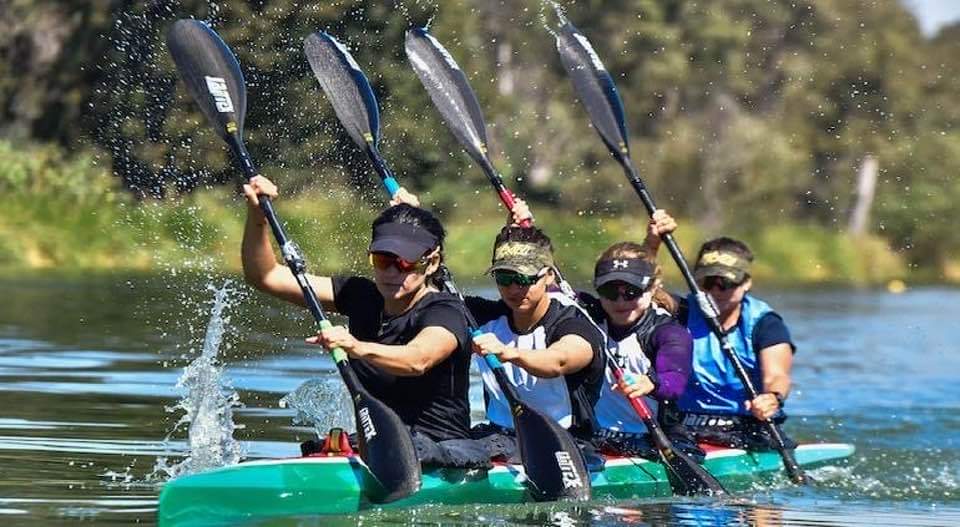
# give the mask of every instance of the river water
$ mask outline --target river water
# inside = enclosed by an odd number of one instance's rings
[[[312,437],[311,429],[292,423],[293,411],[278,404],[279,399],[313,377],[328,385],[329,407],[336,407],[342,391],[331,363],[301,341],[313,325],[300,310],[273,302],[227,278],[166,275],[140,276],[25,277],[0,280],[0,518],[1,525],[52,525],[77,522],[92,525],[152,525],[159,488],[169,471],[190,470],[181,460],[199,446],[187,442],[188,424],[177,424],[185,412],[178,405],[189,389],[189,381],[177,387],[187,365],[202,355],[217,289],[225,291],[216,350],[224,369],[214,371],[237,443],[217,451],[222,458],[296,455],[296,442]],[[784,315],[798,344],[794,392],[789,402],[787,432],[800,441],[851,442],[859,449],[850,466],[816,470],[817,485],[806,489],[782,485],[758,487],[731,500],[683,499],[526,506],[434,507],[338,518],[298,518],[269,525],[749,525],[959,525],[960,517],[960,389],[956,386],[960,369],[960,290],[916,287],[903,294],[849,290],[759,291]],[[324,424],[348,424],[349,416],[331,409]]]

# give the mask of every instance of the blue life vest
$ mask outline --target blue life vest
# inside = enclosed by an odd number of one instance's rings
[[[680,411],[704,414],[721,414],[752,415],[746,410],[744,402],[749,398],[733,365],[725,355],[718,338],[712,333],[694,295],[687,298],[689,308],[687,326],[693,338],[693,366],[691,375],[684,393],[678,403]],[[772,311],[771,307],[761,300],[745,295],[741,305],[740,321],[727,337],[758,391],[762,388],[762,376],[752,337],[755,325],[764,315]]]

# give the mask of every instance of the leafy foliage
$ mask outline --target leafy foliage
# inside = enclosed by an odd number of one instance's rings
[[[381,103],[385,154],[402,181],[450,219],[483,222],[493,209],[482,177],[447,132],[403,56],[404,30],[430,21],[432,33],[447,46],[471,79],[487,118],[495,162],[513,187],[532,200],[534,211],[557,209],[557,222],[599,218],[641,214],[618,169],[591,130],[559,63],[548,27],[557,22],[555,7],[541,0],[451,0],[442,2],[349,0],[305,2],[299,0],[142,2],[97,0],[67,9],[62,2],[12,0],[0,20],[0,54],[9,59],[0,64],[0,133],[8,137],[57,141],[79,151],[95,143],[124,187],[140,198],[174,196],[229,182],[233,174],[226,153],[180,87],[163,43],[163,32],[175,18],[191,16],[209,21],[238,54],[249,87],[248,146],[268,174],[279,180],[286,192],[347,187],[379,204],[367,164],[342,131],[302,57],[301,39],[313,30],[326,29],[347,44],[372,81]],[[871,228],[913,264],[937,269],[960,255],[960,233],[950,225],[960,193],[955,171],[960,164],[958,82],[960,27],[950,27],[927,39],[905,7],[897,0],[580,0],[567,2],[565,15],[587,35],[616,79],[628,114],[634,157],[660,205],[695,221],[701,233],[737,232],[760,243],[769,225],[800,225],[791,235],[842,237],[855,198],[857,168],[867,154],[877,157],[881,169]],[[17,176],[0,174],[7,185]]]

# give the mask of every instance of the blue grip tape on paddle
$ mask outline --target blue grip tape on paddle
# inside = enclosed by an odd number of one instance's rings
[[[483,356],[486,362],[490,368],[494,369],[503,367],[502,363],[495,355],[487,354]],[[471,337],[475,338],[485,333],[481,329],[476,329],[471,332]]]
[[[400,186],[398,182],[392,177],[388,176],[383,179],[383,183],[390,196],[392,197],[400,190]]]

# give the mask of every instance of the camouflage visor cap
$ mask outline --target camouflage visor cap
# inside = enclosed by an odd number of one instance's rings
[[[742,256],[733,252],[719,251],[709,251],[703,254],[697,262],[694,269],[694,274],[697,281],[701,281],[708,277],[719,277],[726,278],[738,283],[743,281],[750,273],[750,262]]]
[[[546,267],[552,268],[554,264],[553,256],[547,248],[536,244],[525,242],[507,242],[496,247],[493,255],[492,264],[487,270],[487,274],[500,270],[514,272],[526,275],[536,275]]]

